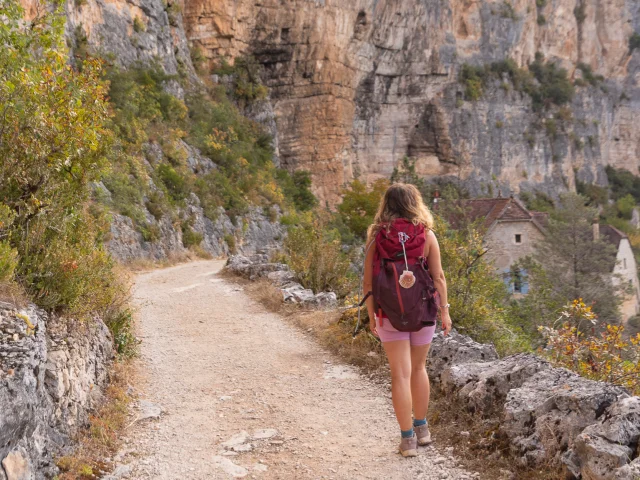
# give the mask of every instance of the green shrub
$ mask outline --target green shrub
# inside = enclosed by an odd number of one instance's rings
[[[158,176],[167,190],[171,199],[175,202],[179,202],[185,199],[189,193],[189,186],[184,176],[179,173],[171,166],[166,164],[158,165],[157,172]]]
[[[338,213],[345,225],[357,236],[363,239],[366,237],[367,229],[372,223],[379,204],[380,199],[389,185],[388,181],[382,179],[377,181],[369,188],[363,183],[355,179],[343,193],[342,201],[337,208]]]
[[[460,80],[465,86],[465,98],[471,101],[475,101],[481,98],[483,92],[485,73],[485,69],[482,67],[477,67],[467,64],[463,64],[460,75]]]
[[[179,17],[181,13],[181,5],[175,0],[168,4],[166,10],[168,17],[170,25],[176,27],[179,23]]]
[[[189,223],[190,222],[182,222],[182,238],[183,244],[186,248],[195,247],[200,245],[204,238],[202,234],[194,231]]]
[[[539,14],[537,17],[537,24],[541,26],[542,26],[546,24],[546,18],[543,14]]]
[[[133,357],[137,352],[137,348],[139,341],[135,338],[133,323],[134,323],[132,311],[129,309],[121,309],[113,312],[104,318],[105,323],[111,332],[113,337],[116,350],[118,354],[124,357]]]
[[[583,24],[586,19],[586,6],[583,2],[579,5],[574,8],[574,15],[578,24]]]
[[[635,49],[640,47],[640,34],[636,32],[634,32],[630,38],[629,41],[629,51],[632,53]]]
[[[592,70],[590,66],[586,64],[581,62],[576,66],[581,70],[582,74],[584,80],[593,86],[597,86],[604,81],[604,77],[601,75],[595,75]]]
[[[312,209],[318,205],[318,201],[311,191],[311,177],[308,171],[299,170],[290,175],[286,170],[278,170],[276,176],[279,184],[283,192],[287,197],[292,199],[295,207],[301,211],[307,211]]]
[[[133,28],[136,33],[146,32],[146,24],[139,18],[141,17],[135,17],[133,23]]]
[[[233,254],[237,253],[237,246],[235,236],[231,234],[228,233],[223,236],[224,240],[228,247],[231,254]]]
[[[547,0],[536,0],[536,7],[539,8],[544,8],[546,5],[547,4]]]
[[[507,0],[503,0],[503,2],[501,5],[500,11],[500,15],[504,18],[508,18],[513,20],[517,20],[518,18],[514,8],[512,4]]]
[[[336,230],[326,230],[322,222],[317,220],[290,228],[283,245],[286,261],[294,272],[302,285],[316,292],[329,291],[335,292],[339,297],[343,297],[353,292],[357,287],[357,279],[350,269],[350,260],[342,251],[340,237]]]

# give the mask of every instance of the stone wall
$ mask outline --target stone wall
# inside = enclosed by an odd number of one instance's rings
[[[534,253],[536,243],[543,240],[543,236],[539,229],[530,221],[499,221],[489,230],[485,236],[485,242],[488,248],[487,261],[493,261],[496,268],[501,272],[512,265],[520,259],[526,256]],[[521,235],[521,243],[516,245],[515,238],[516,233]]]
[[[478,418],[493,424],[496,432],[492,439],[495,444],[508,445],[512,456],[521,466],[532,467],[550,465],[563,467],[568,478],[581,478],[587,480],[637,480],[640,476],[640,397],[631,396],[623,388],[583,378],[565,369],[552,367],[549,363],[534,355],[520,354],[499,359],[492,346],[480,344],[454,331],[446,338],[439,332],[433,340],[428,367],[430,376],[439,389],[459,407],[474,412]],[[493,451],[489,442],[486,454]]]
[[[53,477],[57,471],[53,456],[60,454],[69,445],[76,430],[87,422],[89,413],[100,401],[102,391],[108,380],[108,368],[113,358],[112,339],[106,326],[99,320],[83,323],[63,321],[32,306],[22,309],[0,302],[0,480],[36,480]]]

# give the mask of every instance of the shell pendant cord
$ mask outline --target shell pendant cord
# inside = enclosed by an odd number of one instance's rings
[[[400,277],[399,284],[404,288],[411,288],[415,283],[415,277],[411,271],[409,270],[407,256],[406,257],[405,241],[409,240],[409,236],[404,232],[398,232],[399,240],[402,246],[405,263],[405,270]]]

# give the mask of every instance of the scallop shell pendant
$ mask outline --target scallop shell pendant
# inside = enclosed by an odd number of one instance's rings
[[[404,270],[399,279],[399,283],[402,287],[407,289],[412,287],[415,283],[416,280],[414,275],[413,272],[412,272],[408,270]]]

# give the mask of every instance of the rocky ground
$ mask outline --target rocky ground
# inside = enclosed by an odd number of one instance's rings
[[[439,447],[421,448],[418,458],[405,459],[396,454],[398,433],[387,387],[376,384],[324,351],[276,314],[268,313],[237,286],[216,275],[223,265],[222,261],[204,261],[139,275],[135,289],[135,300],[140,308],[139,316],[142,341],[140,364],[141,380],[138,417],[151,417],[134,422],[127,432],[123,451],[115,458],[119,465],[111,478],[162,479],[260,478],[265,479],[299,478],[471,479],[481,475],[461,469],[450,449]]]

